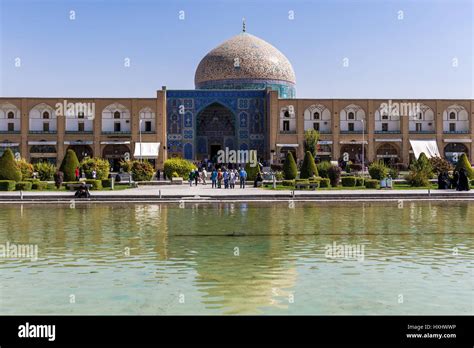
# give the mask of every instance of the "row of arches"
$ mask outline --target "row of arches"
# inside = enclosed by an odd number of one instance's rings
[[[129,109],[120,103],[114,103],[105,107],[101,112],[102,124],[102,132],[107,133],[129,133],[131,129],[131,113]],[[57,117],[62,114],[48,104],[44,103],[40,103],[29,110],[29,132],[53,133],[57,131]],[[93,122],[95,115],[90,112],[92,108],[80,107],[74,112],[65,112],[66,123],[66,132],[74,132],[85,133],[93,131]],[[0,105],[0,131],[20,132],[21,123],[21,112],[16,106],[10,103],[4,103]],[[138,112],[139,120],[139,124],[141,132],[154,132],[156,124],[155,117],[155,113],[151,107],[144,107]]]
[[[393,103],[381,103],[374,113],[375,125],[375,132],[400,132],[400,118],[404,116],[409,117],[409,132],[435,132],[435,113],[432,108],[422,103],[414,103],[410,102],[400,103]],[[340,119],[340,131],[349,133],[353,132],[357,133],[367,130],[366,113],[363,107],[356,104],[349,104],[339,111]],[[314,129],[322,133],[330,133],[332,116],[329,108],[322,104],[313,104],[306,108],[303,113],[304,119],[304,130]],[[469,116],[468,112],[464,106],[457,104],[452,104],[443,111],[443,131],[447,133],[467,133],[469,130]],[[280,133],[296,133],[296,114],[294,106],[290,105],[280,108]]]

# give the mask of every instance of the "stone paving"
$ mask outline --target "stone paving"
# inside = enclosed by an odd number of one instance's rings
[[[186,184],[181,185],[144,185],[137,188],[132,188],[123,190],[109,191],[90,191],[93,197],[142,197],[159,196],[161,191],[161,197],[191,196],[208,197],[240,197],[244,196],[250,199],[255,196],[279,197],[287,197],[292,195],[293,190],[274,190],[259,188],[248,187],[244,189],[237,188],[233,189],[214,189],[209,185],[200,185],[191,187]],[[427,189],[397,190],[381,190],[369,189],[367,190],[314,190],[294,191],[295,196],[301,197],[318,197],[325,196],[329,198],[332,196],[346,196],[349,198],[363,195],[366,196],[381,196],[392,197],[418,195],[435,196],[440,194],[447,195],[454,195],[469,198],[474,198],[474,190],[469,192],[458,192],[454,190],[431,190],[429,193]],[[51,196],[73,197],[73,192],[37,191],[23,191],[23,198],[34,197],[34,198]],[[0,199],[4,198],[20,197],[21,193],[18,191],[0,191]]]

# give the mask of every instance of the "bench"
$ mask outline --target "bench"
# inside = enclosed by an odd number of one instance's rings
[[[70,190],[71,191],[75,190],[76,191],[81,187],[82,187],[83,184],[79,183],[77,184],[66,184],[66,188]],[[90,184],[85,184],[86,188],[89,190],[91,189],[92,185]]]
[[[302,189],[310,187],[310,184],[306,183],[296,183],[295,185],[295,189]]]
[[[314,190],[319,187],[319,183],[310,183],[309,186],[310,189],[313,190]]]

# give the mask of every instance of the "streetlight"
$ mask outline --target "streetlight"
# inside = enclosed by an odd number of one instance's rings
[[[141,130],[142,126],[142,121],[144,120],[140,119],[139,122],[139,132],[140,148],[140,162],[142,162],[142,128]]]
[[[364,145],[365,141],[364,137],[365,133],[365,124],[364,119],[361,119],[362,127],[362,173],[364,178],[365,176],[365,152],[364,154],[365,147]]]

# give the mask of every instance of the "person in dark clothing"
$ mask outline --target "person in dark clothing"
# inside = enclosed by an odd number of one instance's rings
[[[457,189],[457,187],[459,179],[459,175],[458,171],[455,170],[453,173],[453,176],[451,182],[451,188],[453,189]]]
[[[438,189],[448,189],[450,185],[449,180],[448,173],[446,172],[440,172],[438,176]]]
[[[156,179],[159,181],[161,177],[161,173],[159,169],[158,169],[156,173]]]
[[[260,172],[259,171],[254,182],[254,187],[258,187],[258,182],[262,182],[263,180],[263,178]]]
[[[461,168],[459,172],[459,177],[457,186],[456,190],[459,191],[469,191],[470,189],[469,185],[469,181],[466,170],[463,168]]]
[[[82,183],[75,193],[75,197],[78,198],[90,198],[90,194],[86,185],[83,181]]]

